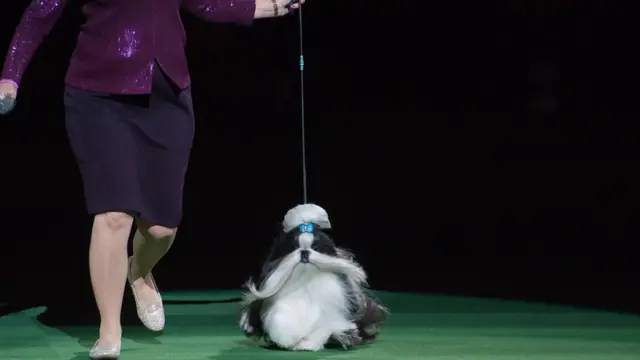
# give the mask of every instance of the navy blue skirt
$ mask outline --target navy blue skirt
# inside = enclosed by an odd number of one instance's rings
[[[69,140],[79,166],[83,181],[87,208],[90,214],[100,214],[108,212],[127,212],[151,224],[173,228],[179,225],[182,215],[182,203],[184,180],[194,136],[195,124],[190,89],[183,90],[177,89],[156,65],[151,95],[117,95],[92,92],[67,86],[65,92],[66,126]]]

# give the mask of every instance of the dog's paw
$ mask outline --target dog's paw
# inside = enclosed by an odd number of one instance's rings
[[[363,328],[363,332],[368,336],[375,336],[378,332],[378,325],[376,324],[371,324],[369,325],[368,325]]]
[[[324,344],[319,344],[315,342],[310,341],[306,339],[303,339],[294,346],[292,350],[297,351],[305,351],[316,352],[321,350],[324,348]]]
[[[358,329],[356,328],[354,329],[348,330],[338,334],[334,334],[332,337],[335,341],[345,349],[347,349],[363,344],[363,339],[360,334]]]

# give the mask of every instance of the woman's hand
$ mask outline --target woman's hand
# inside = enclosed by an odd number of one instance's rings
[[[298,8],[305,3],[305,0],[256,0],[256,8],[255,17],[256,19],[263,18],[269,18],[283,16],[288,14]]]
[[[14,106],[17,95],[17,86],[12,82],[4,82],[0,81],[0,115],[6,114],[12,110]]]

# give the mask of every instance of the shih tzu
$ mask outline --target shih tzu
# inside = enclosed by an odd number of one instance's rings
[[[246,285],[248,291],[244,298],[240,326],[247,336],[287,350],[318,351],[330,345],[338,345],[346,349],[375,340],[381,323],[387,317],[387,311],[366,290],[366,274],[360,265],[353,260],[353,255],[335,246],[334,242],[323,230],[332,229],[326,211],[317,205],[305,204],[289,210],[284,219],[281,233],[276,239],[257,279],[250,279]]]

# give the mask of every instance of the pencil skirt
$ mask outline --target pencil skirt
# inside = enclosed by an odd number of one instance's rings
[[[195,123],[190,89],[177,89],[156,63],[151,94],[142,95],[119,95],[98,93],[67,86],[65,90],[66,129],[72,150],[78,163],[83,182],[85,199],[88,212],[93,215],[111,212],[123,212],[131,214],[148,223],[173,228],[177,227],[181,221],[184,180],[194,137]]]

